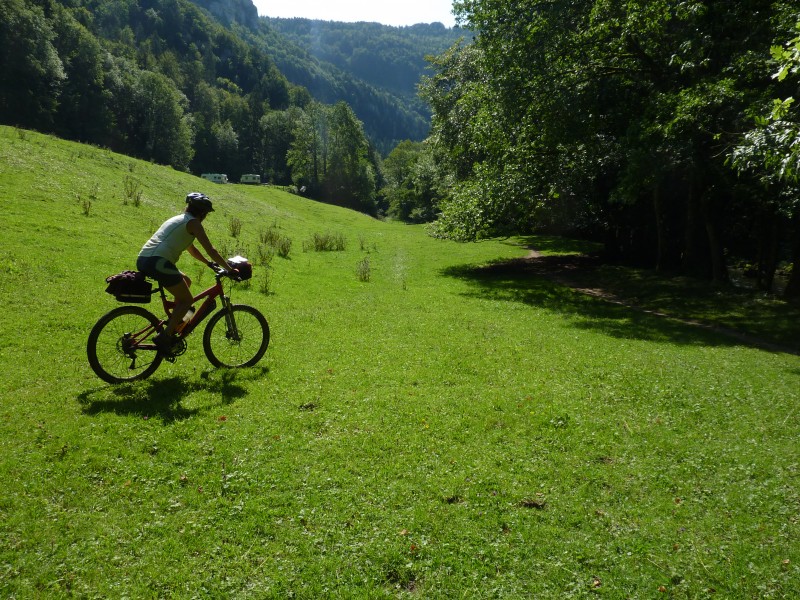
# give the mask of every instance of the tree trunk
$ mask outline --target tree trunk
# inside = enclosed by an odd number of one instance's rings
[[[773,283],[778,260],[778,242],[780,233],[779,220],[776,215],[770,215],[769,222],[762,230],[759,242],[759,248],[757,280],[758,287],[768,292],[772,291]]]
[[[710,259],[711,259],[711,277],[714,282],[727,282],[729,278],[722,244],[719,237],[717,224],[711,219],[706,220],[706,230],[708,238]]]
[[[795,219],[792,259],[792,270],[784,292],[784,298],[788,300],[796,300],[800,299],[800,214]]]
[[[711,279],[715,282],[726,282],[729,280],[723,245],[719,232],[719,218],[720,212],[719,203],[715,201],[716,196],[713,189],[708,189],[702,198],[703,216],[708,245],[708,249],[711,269],[710,273]]]
[[[664,272],[667,262],[667,257],[668,237],[665,210],[662,194],[662,189],[660,184],[656,183],[653,190],[653,203],[657,235],[657,251],[656,270],[660,272]]]
[[[677,271],[681,268],[682,245],[678,232],[684,227],[686,198],[688,193],[685,179],[677,171],[668,174],[653,187],[652,197],[655,222],[657,249],[656,260],[656,270],[662,272]]]
[[[682,268],[685,273],[698,277],[709,277],[708,267],[707,246],[704,242],[705,233],[703,229],[702,209],[701,204],[704,190],[695,181],[688,194],[686,209],[686,218],[684,236],[684,245],[682,255]]]

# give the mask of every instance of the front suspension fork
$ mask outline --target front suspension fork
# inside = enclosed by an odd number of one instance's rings
[[[238,342],[240,339],[233,312],[232,305],[228,296],[223,296],[222,301],[226,325],[226,335],[227,339]]]

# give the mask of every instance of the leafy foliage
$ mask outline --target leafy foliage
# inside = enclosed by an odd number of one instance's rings
[[[406,141],[399,144],[383,162],[383,172],[386,179],[386,185],[382,192],[387,205],[386,209],[389,216],[405,221],[416,222],[428,222],[434,220],[441,197],[441,170],[435,161],[429,144]]]
[[[63,64],[54,45],[55,32],[41,7],[29,4],[22,0],[1,0],[0,7],[4,18],[0,21],[0,56],[2,60],[0,71],[0,119],[6,123],[13,123],[27,127],[42,123],[50,125],[61,85],[66,77]]]
[[[312,102],[295,122],[293,140],[287,155],[287,164],[291,168],[294,184],[312,197],[320,197],[328,202],[371,213],[375,213],[375,174],[378,168],[369,152],[369,146],[361,125],[348,105],[341,102],[332,107]]]
[[[800,177],[800,114],[795,104],[795,98],[790,96],[784,99],[776,98],[766,108],[766,115],[756,115],[756,128],[745,135],[744,142],[735,149],[733,155],[733,163],[743,170],[759,170],[768,182],[783,180],[797,181]],[[798,35],[783,46],[773,46],[770,51],[778,70],[772,75],[775,80],[782,82],[789,77],[790,81],[797,81],[796,87],[800,86],[800,21],[794,29]]]
[[[769,1],[712,3],[700,2],[582,0],[575,2],[464,0],[455,3],[459,19],[478,34],[472,47],[455,46],[434,61],[435,74],[426,81],[423,91],[434,109],[432,139],[438,161],[454,178],[435,231],[459,239],[473,239],[501,233],[547,229],[576,232],[604,240],[608,255],[722,280],[726,278],[725,254],[763,255],[764,264],[774,270],[778,256],[766,257],[765,240],[777,226],[795,239],[798,234],[769,200],[776,192],[729,169],[728,158],[746,124],[751,110],[772,94],[766,50],[787,28],[790,3]]]

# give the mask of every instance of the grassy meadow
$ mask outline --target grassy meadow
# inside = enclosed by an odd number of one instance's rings
[[[0,596],[8,598],[793,598],[800,590],[800,357],[590,297],[529,273],[486,267],[526,256],[528,243],[552,254],[575,250],[569,241],[531,238],[460,244],[430,238],[422,227],[384,222],[267,187],[215,186],[195,177],[91,147],[0,126]],[[204,223],[217,247],[247,256],[256,264],[251,282],[233,286],[233,301],[254,305],[268,317],[271,345],[258,367],[239,371],[214,370],[202,352],[200,330],[189,338],[189,352],[142,383],[107,386],[88,367],[85,342],[94,321],[119,304],[104,292],[106,276],[133,267],[140,247],[162,221],[180,211],[188,191],[208,192],[218,209]],[[798,343],[797,309],[757,296],[727,304],[718,289],[708,296],[673,293],[682,315],[734,324],[746,304],[749,328],[782,343]],[[656,284],[634,272],[641,297],[668,311],[668,294],[651,292]],[[185,255],[180,264],[198,287],[212,283],[211,272]],[[344,239],[341,251],[314,252],[314,235]],[[265,248],[268,231],[292,243],[287,258]]]

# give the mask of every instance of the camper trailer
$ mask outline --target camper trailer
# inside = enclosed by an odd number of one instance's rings
[[[224,184],[228,183],[228,179],[226,174],[214,173],[205,173],[201,175],[201,177],[211,182],[217,183]]]
[[[260,185],[261,181],[260,175],[256,174],[243,174],[240,179],[240,184],[249,184]]]

